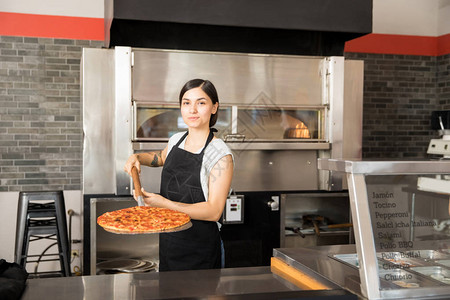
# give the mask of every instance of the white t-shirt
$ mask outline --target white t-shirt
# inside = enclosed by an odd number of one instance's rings
[[[220,159],[227,155],[231,155],[234,164],[234,158],[232,152],[222,139],[216,138],[211,141],[205,149],[201,168],[200,175],[201,184],[203,193],[206,200],[208,202],[209,188],[209,181],[210,173],[212,169]],[[172,148],[175,146],[185,133],[186,132],[180,132],[173,135],[169,140],[168,145],[167,158]],[[186,139],[184,139],[179,146],[180,149],[184,149]],[[200,153],[203,148],[201,148],[195,153]]]

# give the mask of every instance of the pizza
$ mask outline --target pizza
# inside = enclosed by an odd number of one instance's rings
[[[136,206],[105,213],[97,218],[97,223],[106,230],[115,233],[126,233],[130,234],[143,233],[152,233],[168,231],[175,231],[184,225],[186,225],[190,222],[190,218],[188,214],[165,208],[142,206]]]

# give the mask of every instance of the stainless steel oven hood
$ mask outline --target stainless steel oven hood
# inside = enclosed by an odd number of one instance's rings
[[[237,192],[256,191],[288,191],[341,190],[343,186],[342,179],[338,173],[317,170],[317,158],[361,157],[363,61],[346,60],[342,57],[303,56],[167,50],[121,47],[113,49],[84,49],[82,61],[83,119],[84,140],[83,161],[83,194],[107,194],[130,195],[130,177],[122,170],[126,160],[133,152],[162,150],[170,134],[140,139],[136,136],[137,110],[143,108],[158,113],[163,112],[176,113],[179,89],[188,79],[203,78],[211,80],[218,90],[221,106],[219,117],[222,125],[219,132],[233,151],[235,158],[235,170],[232,187]],[[143,168],[141,179],[143,186],[148,190],[159,192],[160,168]],[[301,118],[309,127],[311,134],[305,139],[296,138],[285,124]],[[173,130],[182,130],[175,121]]]

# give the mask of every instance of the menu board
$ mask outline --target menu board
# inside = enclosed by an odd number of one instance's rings
[[[403,287],[418,287],[425,283],[417,278],[417,267],[429,266],[430,259],[436,259],[436,253],[435,248],[441,248],[440,239],[445,235],[439,231],[437,213],[441,211],[442,201],[431,194],[417,193],[415,188],[417,181],[416,176],[378,176],[374,178],[366,178],[367,184],[367,193],[374,237],[374,241],[378,259],[380,278],[395,285]]]
[[[410,238],[411,228],[411,214],[405,192],[402,193],[399,186],[387,185],[375,185],[369,187],[370,190],[368,194],[369,206],[371,210],[372,224],[376,249],[379,251],[397,251],[410,249],[414,247],[413,243]]]

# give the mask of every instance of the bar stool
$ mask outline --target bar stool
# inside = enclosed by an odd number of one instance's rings
[[[24,267],[27,263],[60,260],[61,270],[55,272],[60,276],[70,276],[70,254],[65,211],[64,195],[62,191],[33,191],[31,192],[20,192],[18,209],[15,246],[15,262]],[[58,246],[58,253],[35,255],[28,255],[29,243],[42,239],[55,240]],[[36,274],[44,274],[49,275],[54,272],[42,272]],[[45,256],[47,258],[41,259]]]

